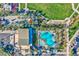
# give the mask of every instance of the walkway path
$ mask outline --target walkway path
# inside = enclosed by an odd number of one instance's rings
[[[70,47],[69,38],[69,34],[68,33],[69,29],[65,30],[67,31],[67,51],[66,49],[67,53],[67,56],[69,56],[69,45]]]

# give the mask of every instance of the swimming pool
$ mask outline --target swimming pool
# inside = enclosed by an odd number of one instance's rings
[[[40,39],[40,45],[44,46],[45,44],[51,47],[55,46],[55,35],[52,33],[47,31],[43,31],[41,32],[40,33],[40,37],[41,41]],[[42,40],[43,40],[43,41],[42,42]]]

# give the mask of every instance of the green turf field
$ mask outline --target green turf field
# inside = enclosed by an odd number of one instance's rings
[[[28,3],[27,6],[29,9],[34,10],[39,10],[43,11],[46,15],[45,16],[50,19],[56,19],[60,20],[61,19],[65,19],[65,18],[70,16],[71,15],[73,11],[72,12],[71,4],[66,4],[68,3],[64,4],[60,4],[56,3],[58,4],[52,3],[54,4],[49,3],[51,4],[47,3],[43,4],[37,3]]]
[[[25,8],[25,3],[20,3],[20,8],[23,9]]]

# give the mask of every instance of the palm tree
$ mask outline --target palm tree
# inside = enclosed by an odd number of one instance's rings
[[[0,30],[1,30],[3,26],[0,24]]]
[[[10,56],[10,54],[5,52],[3,48],[0,48],[0,56]]]

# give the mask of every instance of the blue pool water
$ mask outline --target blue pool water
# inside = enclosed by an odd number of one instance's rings
[[[53,34],[50,32],[43,31],[40,33],[40,37],[42,41],[43,39],[47,45],[50,46],[50,47],[55,45],[55,43],[54,34]],[[43,44],[42,42],[41,44]]]
[[[29,29],[29,44],[32,44],[33,42],[33,34],[35,33],[35,29],[31,27]]]

